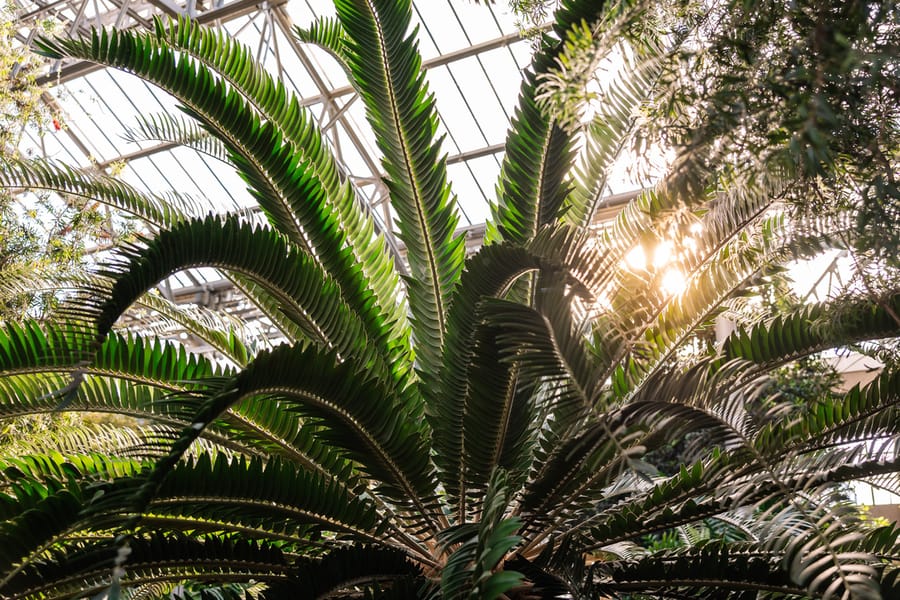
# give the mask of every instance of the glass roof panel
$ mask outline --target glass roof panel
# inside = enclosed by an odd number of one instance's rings
[[[445,52],[467,47],[471,45],[466,39],[466,35],[448,2],[444,0],[436,0],[425,6],[420,3],[414,4],[414,23],[420,26],[419,35],[420,40],[427,40],[431,42],[430,47],[423,46],[420,50],[425,61]],[[423,19],[423,11],[426,11],[427,19]]]
[[[512,80],[513,82],[506,85],[500,86],[495,83],[494,88],[497,92],[497,97],[501,105],[504,118],[496,120],[486,119],[485,126],[489,128],[502,128],[501,138],[505,138],[508,122],[506,115],[511,115],[516,105],[521,85],[521,73],[522,65],[526,65],[530,59],[531,53],[530,44],[526,41],[520,41],[508,46],[480,53],[477,58],[480,68],[492,77],[503,73],[510,74],[506,81]]]
[[[62,120],[71,127],[77,127],[81,135],[80,139],[95,160],[119,155],[108,136],[97,124],[111,117],[97,99],[96,93],[87,81],[80,81],[73,85],[67,84],[61,87],[59,96],[60,104],[63,108]]]
[[[448,165],[448,175],[453,183],[453,189],[457,195],[457,199],[464,225],[482,224],[491,215],[488,203],[483,200],[484,196],[493,197],[494,193],[494,185],[500,170],[499,164],[493,156],[473,159],[467,162]]]
[[[308,106],[313,119],[321,125],[344,170],[358,188],[380,227],[391,233],[395,212],[384,200],[380,154],[367,121],[363,103],[354,95],[340,66],[328,53],[294,39],[293,25],[308,26],[315,17],[335,14],[332,0],[291,0],[261,4],[247,0],[221,0],[199,3],[189,0],[135,0],[123,4],[115,0],[65,0],[47,5],[31,0],[20,0],[21,14],[32,13],[30,19],[51,17],[61,21],[60,31],[87,32],[92,24],[146,27],[154,14],[190,13],[204,24],[219,25],[242,42]],[[421,0],[414,3],[413,23],[420,23],[420,50],[440,114],[440,130],[448,134],[442,148],[448,159],[448,175],[459,203],[462,227],[478,229],[488,215],[502,156],[502,145],[519,88],[521,67],[527,62],[531,46],[521,39],[514,19],[504,4],[489,6],[465,0]],[[138,116],[176,111],[176,103],[167,94],[127,74],[95,68],[86,64],[70,62],[52,66],[63,70],[44,79],[52,86],[48,96],[55,107],[50,112],[65,124],[63,131],[29,132],[24,146],[34,154],[47,155],[84,168],[107,169],[122,160],[121,177],[139,188],[155,192],[175,191],[194,196],[204,196],[221,209],[253,204],[243,181],[228,167],[188,149],[173,148],[158,141],[130,142],[122,134],[138,123]],[[174,275],[168,283],[173,289],[221,280],[216,271],[191,271]],[[30,23],[23,23],[20,32],[23,43],[30,37]]]
[[[449,151],[458,153],[486,145],[488,140],[475,116],[475,105],[480,111],[483,104],[491,100],[490,93],[484,96],[485,87],[490,88],[490,84],[476,73],[467,73],[465,87],[474,93],[464,96],[460,80],[454,76],[449,66],[442,66],[429,70],[429,80],[436,96],[443,126],[449,133],[445,147]]]
[[[494,5],[487,4],[479,5],[478,10],[470,10],[464,5],[460,6],[459,3],[449,3],[454,6],[455,15],[459,20],[470,41],[470,45],[491,39],[498,35],[517,31],[519,27],[515,16],[509,8],[508,3],[500,2]]]

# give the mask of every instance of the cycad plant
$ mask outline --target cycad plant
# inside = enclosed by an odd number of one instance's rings
[[[174,117],[148,119],[144,127],[222,156],[241,174],[265,218],[245,211],[213,215],[177,195],[150,195],[113,179],[42,161],[6,163],[4,183],[89,196],[140,216],[149,232],[69,287],[55,322],[5,323],[0,336],[0,413],[4,418],[57,410],[119,413],[135,419],[132,426],[87,423],[50,447],[40,446],[3,458],[0,540],[0,596],[7,598],[141,597],[392,598],[696,598],[757,597],[900,598],[897,529],[864,522],[839,485],[860,478],[897,490],[900,374],[892,363],[866,387],[800,404],[772,394],[768,374],[788,362],[823,350],[898,335],[900,299],[890,288],[765,315],[714,343],[709,332],[717,315],[767,282],[785,260],[850,240],[845,221],[794,217],[786,201],[811,192],[809,173],[790,163],[795,148],[750,162],[739,138],[751,139],[758,112],[729,113],[744,129],[713,120],[721,98],[690,107],[676,97],[685,60],[701,63],[711,13],[726,27],[726,13],[685,5],[668,31],[667,5],[564,0],[524,76],[484,247],[467,258],[436,132],[437,114],[410,28],[411,1],[336,0],[336,14],[297,34],[328,49],[356,86],[378,143],[410,275],[402,276],[310,115],[232,39],[188,21],[157,22],[154,32],[96,31],[91,38],[43,40],[43,54],[89,60],[135,74],[171,93],[199,126]],[[173,272],[203,266],[219,268],[279,332],[278,345],[248,338],[238,319],[170,303],[151,290]],[[599,221],[616,162],[648,131],[666,132],[676,158],[654,185],[625,198],[613,220]],[[123,329],[120,318],[139,306],[177,322],[216,350],[221,361]],[[622,66],[598,99],[578,92],[609,55]],[[717,94],[744,86],[749,67],[711,81]],[[660,472],[656,459],[675,442],[681,447],[677,472]],[[665,268],[636,257],[661,247],[671,258]],[[640,117],[655,108],[669,120],[644,123]],[[836,183],[819,172],[817,193]]]

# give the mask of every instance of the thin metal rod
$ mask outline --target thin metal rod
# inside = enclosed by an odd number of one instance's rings
[[[496,38],[455,51],[449,52],[427,60],[423,61],[422,66],[425,70],[453,63],[481,53],[508,46],[526,39],[521,32],[514,32]],[[328,95],[333,98],[349,94],[355,91],[353,87],[348,85],[330,91]],[[300,104],[307,105],[326,101],[323,95],[309,97],[302,100]]]

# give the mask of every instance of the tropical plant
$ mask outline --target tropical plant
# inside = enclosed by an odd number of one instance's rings
[[[611,222],[597,223],[599,208],[610,209],[608,179],[657,102],[670,102],[679,71],[703,54],[709,17],[727,15],[701,7],[564,0],[526,73],[508,138],[487,245],[466,258],[436,130],[437,112],[420,66],[409,1],[335,0],[336,13],[297,34],[330,50],[357,88],[378,143],[410,275],[402,277],[308,112],[233,39],[185,20],[157,23],[154,32],[98,30],[88,39],[43,39],[43,54],[89,60],[136,74],[171,93],[204,131],[175,118],[144,124],[226,158],[246,181],[266,220],[244,212],[213,214],[181,197],[146,194],[114,179],[48,162],[8,161],[1,173],[4,183],[87,195],[140,216],[153,233],[121,249],[101,270],[84,276],[54,322],[7,322],[0,336],[2,417],[59,410],[114,412],[137,418],[132,426],[97,426],[3,459],[0,594],[9,598],[65,598],[106,594],[129,597],[454,598],[759,597],[891,598],[900,595],[898,529],[868,526],[840,494],[840,483],[861,478],[897,490],[900,372],[891,361],[872,385],[802,404],[769,394],[773,369],[828,348],[898,336],[900,300],[896,290],[785,310],[748,324],[713,345],[702,334],[730,302],[754,291],[785,261],[848,239],[844,221],[795,217],[782,201],[809,189],[809,176],[783,160],[748,162],[724,129],[671,148],[677,157],[658,182],[628,197]],[[202,266],[220,268],[287,340],[273,347],[245,338],[233,319],[175,305],[148,291],[175,271]],[[137,303],[176,321],[217,350],[224,362],[124,330],[116,323]],[[598,101],[577,91],[607,55],[623,64]],[[664,475],[651,463],[654,451],[694,433],[677,473]],[[671,103],[671,122],[682,128],[709,115],[718,104],[687,106]],[[594,115],[586,124],[573,99],[592,102]],[[661,247],[669,262],[637,259]]]

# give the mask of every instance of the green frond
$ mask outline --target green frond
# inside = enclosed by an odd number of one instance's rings
[[[794,459],[790,464],[785,465],[781,468],[794,478],[786,483],[792,488],[804,491],[822,489],[827,486],[855,481],[867,483],[875,488],[895,494],[900,490],[898,483],[898,470],[900,470],[900,461],[889,448],[889,443],[882,444],[879,452],[873,452],[866,456],[866,449],[859,449],[861,439],[853,450],[821,454],[808,454]],[[885,440],[883,438],[876,440],[867,440],[871,443]]]
[[[890,373],[869,387],[867,398],[855,390],[835,403],[824,401],[820,407],[812,406],[806,416],[787,416],[783,421],[757,428],[745,425],[740,434],[751,439],[725,450],[718,451],[706,460],[694,465],[642,492],[633,491],[625,502],[613,505],[572,529],[573,533],[583,527],[590,528],[591,547],[595,549],[624,540],[688,523],[743,506],[751,506],[816,495],[812,491],[823,486],[871,476],[888,475],[896,472],[897,460],[889,445],[881,444],[879,454],[869,444],[873,441],[896,437],[896,373]],[[674,438],[699,425],[689,421],[680,427],[670,419],[661,421],[669,436]],[[675,402],[671,411],[665,411],[661,401],[650,410],[655,414],[687,415],[687,408]],[[870,418],[880,428],[871,424],[866,433],[848,430],[845,435],[838,434],[843,425],[852,427]],[[821,453],[823,448],[836,444],[846,446],[843,450]],[[670,397],[666,390],[658,388],[660,397]],[[845,424],[841,422],[841,406],[845,407]],[[765,533],[754,532],[759,538],[766,539]],[[720,414],[729,409],[718,407]]]
[[[334,17],[319,17],[307,28],[295,27],[295,33],[302,42],[314,44],[326,51],[334,58],[347,75],[349,80],[353,81],[353,75],[350,66],[350,57],[347,52],[347,45],[349,38],[344,30],[342,23]]]
[[[180,387],[155,384],[138,384],[126,378],[86,375],[73,390],[68,374],[40,374],[0,378],[0,390],[3,400],[0,404],[0,419],[58,412],[64,399],[66,411],[113,414],[153,423],[135,430],[98,426],[97,432],[89,433],[92,429],[74,429],[54,440],[53,444],[61,452],[100,452],[108,444],[110,453],[121,456],[159,458],[166,455],[169,447],[184,427],[192,423],[192,416],[202,403],[202,395],[194,395],[204,386],[179,380]],[[255,447],[255,438],[247,432],[265,427],[257,423],[245,425],[237,429],[223,425],[203,431],[204,444],[215,444],[220,452],[233,452],[253,456],[264,452],[264,448]],[[19,443],[14,447],[28,453],[29,443]],[[302,440],[301,433],[297,431],[296,436]],[[304,450],[291,450],[295,454]]]
[[[643,432],[626,426],[618,420],[620,415],[590,423],[579,434],[558,440],[555,447],[538,455],[539,468],[524,490],[520,510],[524,520],[523,530],[527,532],[528,547],[532,548],[545,541],[563,523],[568,523],[564,530],[573,529],[579,513],[589,509],[599,492],[620,481],[625,473],[645,474],[650,468],[641,460],[645,450],[642,444]]]
[[[377,542],[384,539],[387,523],[372,501],[332,477],[296,468],[290,461],[274,458],[230,459],[220,455],[214,458],[205,453],[195,459],[177,464],[167,476],[144,512],[145,517],[161,522],[163,517],[181,517],[180,527],[187,530],[215,521],[224,533],[244,527],[252,527],[261,530],[260,537],[270,531],[274,538],[297,533],[302,526],[314,525],[317,531],[328,532],[368,542]]]
[[[122,590],[122,596],[123,600],[261,600],[270,596],[264,594],[267,585],[260,583],[239,584],[233,583],[198,585],[192,582],[175,583],[171,582],[152,582]]]
[[[2,497],[2,515],[5,522],[14,519],[30,511],[39,512],[40,506],[47,503],[49,498],[65,491],[80,501],[79,490],[75,489],[75,479],[64,474],[62,478],[53,476],[52,471],[61,470],[57,463],[65,461],[63,457],[36,458],[22,457],[5,465],[9,471],[4,476]],[[10,522],[10,532],[15,526]]]
[[[562,415],[575,421],[576,415],[584,416],[594,408],[602,382],[597,379],[598,366],[588,352],[583,338],[572,321],[565,298],[553,303],[546,300],[538,310],[500,300],[490,300],[486,307],[486,319],[496,330],[496,339],[506,361],[513,361],[521,367],[521,375],[524,379],[539,382],[548,389],[543,401],[559,427],[563,426]],[[565,284],[559,284],[560,292]]]
[[[658,241],[665,237],[661,228],[669,217],[686,211],[702,213],[709,210],[716,197],[716,193],[707,189],[696,190],[687,195],[672,192],[668,179],[664,179],[653,188],[644,189],[621,210],[609,226],[599,231],[596,243],[608,253],[600,267],[605,274],[604,283],[624,275],[620,266],[627,253],[638,245]],[[783,182],[776,175],[752,184],[748,192],[745,188],[739,189],[730,205],[741,211],[734,215],[728,215],[726,209],[716,213],[726,220],[723,232],[714,218],[709,218],[709,225],[713,227],[707,252],[712,252],[739,229],[736,224],[748,224],[759,218],[762,208],[774,201],[774,197],[783,190]],[[648,285],[647,292],[652,292],[654,288]],[[618,288],[627,287],[620,282]]]
[[[896,523],[883,526],[877,527],[868,532],[861,544],[865,550],[885,559],[896,561],[900,558],[900,527]]]
[[[263,286],[255,283],[253,279],[234,272],[224,274],[231,280],[235,288],[249,300],[252,305],[259,309],[261,313],[267,316],[277,330],[288,342],[304,346],[311,343],[304,329],[296,323],[290,315],[286,315],[281,309],[280,302],[278,296],[271,293]]]
[[[592,273],[590,256],[583,251],[577,233],[567,229],[555,230],[548,229],[525,247],[508,244],[498,244],[485,247],[468,261],[459,286],[453,296],[447,322],[448,332],[443,353],[444,361],[439,392],[427,403],[428,417],[432,424],[435,461],[442,473],[442,481],[449,497],[461,501],[456,511],[461,515],[465,513],[464,480],[468,477],[465,457],[470,455],[465,442],[466,424],[473,420],[471,386],[485,386],[480,390],[485,393],[479,401],[486,410],[516,406],[518,411],[529,412],[529,392],[515,389],[509,365],[501,365],[497,371],[491,372],[490,362],[482,364],[475,358],[477,336],[488,335],[482,325],[485,299],[502,297],[524,274],[539,270],[548,274],[559,272],[575,287],[590,289]],[[526,423],[518,418],[511,428],[501,420],[479,423],[479,427],[494,428],[495,437],[474,435],[482,451],[488,447],[495,460],[510,461],[504,464],[514,480],[521,472],[520,465],[523,460],[528,430],[538,422]],[[481,465],[475,483],[485,483],[494,465]],[[498,406],[487,399],[493,393],[506,399]],[[480,351],[487,351],[495,342],[484,338]],[[509,411],[501,410],[495,417],[502,414],[510,415]]]
[[[39,569],[27,569],[10,580],[3,592],[17,598],[30,598],[52,596],[61,597],[79,594],[96,594],[106,590],[140,586],[152,582],[179,582],[189,579],[197,581],[224,582],[274,581],[289,578],[291,568],[286,557],[278,548],[246,540],[169,534],[149,534],[128,537],[115,544],[112,540],[82,543],[63,553],[55,553],[43,561]],[[123,574],[114,568],[126,559]],[[197,565],[203,564],[204,569],[198,573]]]
[[[540,260],[525,249],[509,245],[497,245],[485,248],[469,261],[453,298],[447,320],[448,328],[443,352],[444,364],[441,376],[441,390],[427,406],[427,416],[432,426],[432,444],[435,455],[434,459],[442,474],[442,482],[451,499],[456,498],[463,502],[458,512],[465,513],[463,496],[465,492],[465,437],[464,422],[468,421],[466,400],[470,383],[469,370],[477,365],[474,349],[479,320],[472,317],[477,314],[484,297],[499,297],[524,273],[539,268]]]
[[[94,31],[90,39],[41,41],[41,51],[48,55],[77,57],[132,72],[172,94],[185,105],[187,111],[224,142],[229,149],[232,161],[250,186],[250,190],[274,226],[300,247],[306,249],[339,284],[345,302],[362,317],[371,336],[385,343],[392,338],[381,339],[391,322],[372,299],[373,294],[360,267],[346,248],[347,237],[340,224],[339,216],[328,203],[327,193],[309,160],[298,153],[296,144],[287,137],[274,120],[263,122],[246,99],[237,91],[229,88],[206,66],[168,47],[161,37],[132,31],[105,30],[100,32]],[[398,371],[407,372],[402,358],[407,352],[404,345],[392,343],[389,353],[397,358]]]
[[[203,26],[184,15],[176,19],[164,20],[157,17],[154,21],[155,30],[153,36],[157,43],[184,52],[223,78],[237,94],[246,99],[253,112],[275,125],[295,146],[295,151],[302,154],[303,160],[308,160],[317,174],[322,186],[332,192],[339,190],[341,185],[338,166],[308,111],[299,106],[298,99],[289,93],[283,83],[276,79],[254,60],[250,49],[220,30]]]
[[[464,262],[464,239],[454,235],[458,219],[446,180],[446,161],[440,157],[440,143],[433,141],[438,121],[433,98],[428,92],[414,35],[408,33],[411,16],[410,0],[389,3],[366,0],[338,0],[335,5],[346,35],[343,45],[353,76],[352,80],[366,106],[368,119],[374,130],[381,150],[393,207],[398,216],[399,237],[406,245],[411,275],[407,282],[407,291],[413,322],[418,366],[425,377],[432,378],[440,366],[440,354],[446,333],[445,321],[451,291],[456,284]],[[427,378],[425,387],[434,386],[435,382]]]
[[[803,452],[816,452],[823,448],[834,445],[854,446],[858,443],[869,443],[873,440],[897,439],[900,433],[900,369],[888,368],[864,387],[856,386],[841,397],[833,399],[823,399],[809,406],[800,414],[790,414],[761,428],[755,440],[756,448],[768,453]],[[876,452],[872,447],[867,454]]]
[[[102,336],[137,299],[170,274],[190,267],[207,266],[237,272],[249,278],[279,300],[281,312],[301,328],[309,339],[345,358],[354,357],[366,364],[372,364],[376,373],[388,379],[391,373],[386,364],[391,357],[377,354],[381,340],[367,338],[365,326],[343,301],[339,287],[311,258],[291,245],[275,231],[247,225],[230,216],[225,218],[211,217],[182,223],[139,246],[123,247],[106,274],[115,282],[106,298],[101,297],[95,321]],[[84,300],[82,308],[88,307],[90,301]]]
[[[526,474],[539,479],[548,474],[539,472],[545,467],[552,469],[550,461],[544,462],[545,456],[535,461],[538,433],[546,437],[547,420],[552,421],[552,427],[558,435],[589,414],[593,406],[594,368],[580,336],[572,330],[566,303],[558,304],[556,315],[550,307],[541,312],[508,301],[488,300],[483,304],[483,317],[486,324],[475,343],[476,361],[470,371],[471,401],[464,426],[467,473],[469,484],[478,484],[482,470],[501,466],[509,471],[511,481],[523,482]],[[492,348],[494,363],[477,354],[485,347]],[[513,370],[519,381],[507,382],[500,375]],[[499,393],[491,394],[491,385],[500,380]],[[517,386],[509,391],[504,386]]]
[[[247,99],[264,120],[276,124],[285,139],[291,142],[293,149],[315,173],[326,193],[322,201],[331,213],[347,241],[346,250],[365,275],[365,281],[378,300],[378,306],[398,341],[408,338],[405,309],[397,294],[398,278],[391,260],[400,260],[395,249],[393,259],[387,252],[385,240],[380,232],[376,235],[376,226],[367,206],[346,182],[346,177],[308,111],[299,105],[297,98],[287,92],[282,82],[275,79],[260,65],[255,62],[249,49],[227,36],[182,17],[175,21],[156,21],[156,36],[174,47],[189,54],[221,75],[238,92]],[[324,37],[343,35],[335,21],[321,21],[321,32]]]
[[[261,455],[279,457],[293,462],[312,472],[316,472],[343,482],[352,489],[359,485],[359,474],[354,468],[353,463],[338,450],[324,443],[317,435],[318,425],[306,421],[297,411],[287,410],[282,403],[275,401],[259,401],[248,399],[232,407],[214,426],[214,430],[221,432],[244,447],[252,448]]]
[[[656,370],[664,368],[673,355],[699,328],[709,324],[722,309],[725,299],[742,293],[757,279],[777,269],[777,265],[813,250],[820,250],[830,243],[831,231],[819,231],[814,223],[809,230],[788,229],[783,214],[767,214],[784,188],[776,176],[769,183],[743,187],[735,187],[719,193],[702,216],[698,214],[696,224],[702,224],[699,232],[681,234],[691,249],[682,251],[673,267],[691,275],[686,278],[684,290],[679,294],[662,293],[660,282],[666,271],[649,266],[642,273],[615,266],[608,261],[622,259],[622,250],[615,250],[607,256],[604,265],[610,275],[602,279],[600,284],[611,306],[594,319],[594,352],[609,365],[615,394],[621,396],[632,393]],[[666,234],[645,233],[640,245],[665,244]],[[624,215],[619,218],[623,225],[628,223],[628,216]],[[652,230],[652,219],[644,224]]]
[[[487,239],[501,239],[521,243],[533,238],[541,227],[553,223],[557,218],[568,191],[563,182],[574,155],[570,136],[542,113],[535,98],[538,83],[536,74],[527,71],[517,109],[513,116],[511,133],[507,140],[498,189],[498,203],[492,207],[494,214]],[[537,68],[548,68],[552,61],[542,54],[543,62],[537,61]]]
[[[112,207],[132,214],[152,224],[159,226],[170,226],[190,216],[198,216],[210,211],[210,207],[191,197],[173,192],[162,194],[147,194],[118,179],[105,175],[87,173],[51,160],[17,160],[4,157],[0,164],[0,186],[16,188],[43,189],[99,201]]]
[[[227,409],[245,398],[257,397],[259,402],[281,401],[281,410],[294,410],[319,426],[314,433],[326,443],[345,452],[376,485],[374,489],[399,505],[415,507],[417,518],[436,528],[429,506],[435,493],[435,476],[427,451],[419,406],[404,404],[379,382],[350,360],[337,364],[333,355],[323,354],[312,348],[304,351],[290,346],[281,346],[270,352],[261,353],[234,379],[226,381],[195,414],[193,424],[184,431],[167,458],[161,461],[138,501],[150,501],[156,488],[192,442]]]
[[[804,588],[809,596],[819,596],[827,600],[848,597],[878,597],[879,591],[877,562],[874,556],[858,550],[859,543],[864,537],[864,527],[858,517],[857,509],[825,494],[824,499],[791,499],[784,509],[775,511],[766,521],[769,530],[764,537],[763,547],[783,553],[782,564],[788,571],[793,582]]]
[[[588,520],[572,528],[569,535],[578,536],[582,530],[589,541],[587,547],[592,550],[614,545],[623,541],[672,528],[687,523],[695,522],[715,515],[722,514],[733,507],[735,499],[728,497],[728,491],[718,494],[712,492],[722,489],[731,469],[735,469],[741,464],[729,455],[716,453],[706,460],[681,466],[679,473],[667,478],[644,490],[633,490],[618,502],[598,512]]]
[[[208,359],[187,353],[183,347],[162,341],[111,333],[100,344],[96,340],[96,334],[81,326],[44,324],[27,321],[22,324],[9,323],[0,329],[0,377],[31,373],[69,373],[76,377],[91,374],[123,378],[135,382],[177,391],[190,387],[186,382],[215,376],[221,373]]]
[[[384,482],[384,488],[395,501],[419,503],[428,500],[433,491],[433,472],[425,447],[424,431],[420,421],[419,406],[401,404],[403,397],[396,397],[369,375],[350,363],[335,365],[332,357],[310,351],[298,352],[289,347],[283,346],[267,354],[260,355],[235,379],[235,390],[229,393],[236,398],[265,394],[283,395],[288,407],[315,421],[324,428],[315,433],[335,447],[344,448],[369,476]]]
[[[519,366],[519,375],[526,381],[538,381],[541,425],[533,453],[529,476],[520,501],[520,510],[526,517],[526,529],[534,520],[554,519],[582,508],[587,497],[608,485],[623,471],[641,465],[639,457],[643,450],[635,433],[622,426],[614,412],[601,413],[599,404],[601,380],[597,376],[599,366],[586,350],[583,338],[573,324],[566,302],[551,303],[545,300],[540,313],[520,306],[516,311],[497,303],[494,317],[502,331],[497,338],[507,358]],[[516,322],[511,317],[519,313]]]
[[[220,140],[212,136],[195,121],[181,116],[162,113],[145,116],[138,114],[138,124],[125,130],[123,137],[129,142],[138,143],[150,141],[182,146],[189,148],[226,164],[230,164],[227,150]]]
[[[553,223],[573,206],[567,200],[570,192],[566,177],[573,165],[575,154],[573,147],[572,124],[547,107],[541,98],[543,86],[564,61],[567,48],[566,41],[572,32],[586,30],[592,37],[601,38],[600,30],[610,29],[605,37],[614,41],[621,26],[611,16],[624,9],[625,3],[576,0],[563,3],[556,12],[553,28],[556,37],[545,36],[541,39],[542,45],[524,76],[517,107],[514,112],[499,181],[497,204],[492,207],[494,216],[487,238],[511,240],[520,243],[533,237],[541,227]],[[609,52],[608,41],[592,49],[592,62]],[[585,225],[586,214],[566,218],[579,225]],[[592,69],[583,69],[586,76]]]
[[[190,418],[190,403],[183,399],[181,404],[169,401],[173,393],[180,392],[185,393],[190,386],[165,385],[158,383],[144,384],[124,378],[115,378],[87,375],[78,381],[77,387],[72,385],[72,378],[67,375],[29,375],[6,378],[0,380],[5,402],[0,403],[0,418],[14,417],[58,411],[64,402],[64,410],[84,412],[111,413],[139,419],[148,419],[159,424],[177,428],[182,427]]]
[[[4,445],[12,460],[25,456],[44,454],[49,446],[62,456],[69,456],[87,454],[98,454],[106,456],[116,456],[133,460],[147,460],[159,457],[162,449],[156,446],[159,442],[172,434],[175,430],[163,425],[128,425],[78,420],[72,422],[65,421],[65,425],[59,429],[34,434]],[[7,391],[8,387],[3,386],[3,392]]]
[[[749,329],[740,328],[729,336],[723,343],[720,353],[723,359],[741,358],[762,365],[782,364],[791,360],[823,350],[856,342],[896,336],[900,328],[895,316],[900,309],[900,294],[895,293],[879,299],[865,298],[815,304],[799,308],[785,315],[776,317],[768,323],[762,323]]]
[[[510,472],[511,479],[522,481],[526,478],[531,460],[530,447],[533,443],[536,425],[540,420],[534,396],[535,384],[525,379],[519,380],[519,369],[502,354],[502,345],[497,338],[502,332],[501,328],[483,322],[486,315],[482,310],[471,316],[484,323],[477,329],[472,351],[472,360],[468,372],[469,381],[464,401],[466,409],[462,426],[463,442],[462,471],[464,475],[462,493],[472,497],[470,504],[475,511],[481,510],[478,501],[495,470],[500,467]]]
[[[150,463],[132,458],[121,458],[93,452],[89,454],[65,454],[55,451],[44,454],[21,455],[0,460],[0,485],[4,490],[20,485],[25,481],[38,481],[50,486],[52,482],[73,481],[101,481],[112,478],[133,476],[149,466]]]
[[[83,501],[76,490],[65,487],[44,489],[38,499],[17,504],[17,514],[7,517],[0,526],[0,588],[6,596],[16,588],[15,582],[37,562],[43,563],[43,554],[66,537],[78,523]],[[8,512],[9,498],[3,494],[6,506],[4,512]]]
[[[758,222],[752,214],[745,220],[733,219],[734,225],[719,235],[706,237],[698,244],[704,248],[679,267],[691,273],[681,294],[661,295],[652,302],[643,301],[642,310],[624,302],[641,302],[628,290],[612,301],[615,309],[600,317],[595,335],[597,342],[593,349],[604,356],[621,356],[622,347],[630,348],[631,358],[626,368],[624,364],[616,365],[614,391],[619,397],[635,391],[654,371],[665,367],[673,355],[699,328],[709,325],[722,310],[727,299],[742,293],[754,280],[776,270],[775,266],[792,255],[795,249],[793,240],[770,234],[783,222],[778,216]],[[600,334],[611,329],[621,332],[621,336],[612,340]],[[618,322],[617,314],[628,312],[630,322]],[[750,233],[756,243],[748,243],[744,237]],[[702,256],[710,246],[712,255]],[[714,210],[709,213],[714,216],[718,211]],[[631,297],[622,300],[622,295]]]

